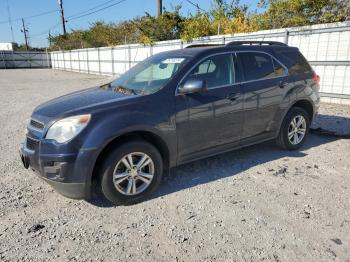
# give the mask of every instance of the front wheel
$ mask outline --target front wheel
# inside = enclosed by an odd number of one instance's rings
[[[158,186],[161,180],[163,172],[163,163],[162,158],[158,150],[151,144],[141,140],[131,141],[118,147],[110,153],[101,168],[101,189],[106,198],[116,205],[131,204],[139,202],[145,199],[145,197],[155,190]]]
[[[310,124],[310,117],[307,112],[303,109],[298,107],[294,107],[288,112],[282,124],[279,135],[277,139],[277,144],[285,149],[291,150],[295,150],[300,148],[304,143],[307,136],[309,132]]]

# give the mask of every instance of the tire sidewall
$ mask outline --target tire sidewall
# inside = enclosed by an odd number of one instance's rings
[[[161,181],[162,176],[163,172],[163,161],[161,156],[158,150],[152,145],[144,141],[140,140],[126,143],[116,148],[115,150],[111,151],[101,168],[101,188],[102,192],[107,199],[113,203],[119,205],[126,205],[136,203],[145,199],[147,195],[151,194],[158,186]],[[133,153],[134,152],[142,152],[148,155],[152,160],[154,164],[154,176],[152,180],[150,185],[142,192],[134,196],[130,196],[124,195],[117,190],[114,185],[113,180],[113,174],[115,167],[122,157],[123,157],[129,153]]]
[[[285,119],[283,127],[281,131],[282,131],[282,137],[284,144],[285,145],[287,149],[292,150],[299,149],[304,144],[309,132],[310,124],[310,118],[308,114],[305,110],[301,108],[295,107],[290,110]],[[306,131],[304,136],[301,142],[295,145],[290,142],[288,138],[288,132],[289,126],[293,118],[298,115],[302,115],[304,118],[306,122]]]

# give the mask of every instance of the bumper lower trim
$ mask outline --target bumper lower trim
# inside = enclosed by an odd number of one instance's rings
[[[54,181],[46,178],[38,174],[39,179],[40,178],[46,182],[51,186],[59,193],[66,197],[74,199],[85,199],[85,183],[66,183]]]

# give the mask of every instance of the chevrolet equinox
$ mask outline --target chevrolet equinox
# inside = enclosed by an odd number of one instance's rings
[[[269,140],[276,140],[277,144],[286,150],[295,150],[302,146],[308,134],[310,124],[319,107],[319,96],[318,92],[320,79],[297,48],[278,42],[235,41],[224,45],[193,45],[184,49],[165,52],[154,55],[139,63],[111,83],[65,95],[42,104],[35,109],[27,126],[26,140],[20,145],[20,155],[25,168],[30,168],[60,193],[71,198],[88,199],[96,183],[104,196],[114,204],[129,204],[141,201],[159,186],[162,175],[177,165]]]

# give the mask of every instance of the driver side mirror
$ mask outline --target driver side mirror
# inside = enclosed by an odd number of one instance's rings
[[[206,90],[206,82],[205,80],[193,79],[188,79],[183,85],[178,88],[179,93],[182,94],[187,94],[191,93],[202,92]]]

